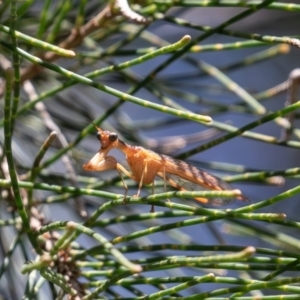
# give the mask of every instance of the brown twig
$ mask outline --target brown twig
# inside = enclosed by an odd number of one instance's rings
[[[293,104],[297,101],[298,97],[298,93],[300,82],[300,69],[298,68],[292,71],[289,75],[288,83],[289,85],[287,100],[284,106],[288,106]],[[283,141],[287,141],[291,138],[293,130],[293,126],[295,117],[295,113],[294,112],[287,114],[286,118],[289,122],[290,123],[290,127],[288,128],[284,128],[282,131],[281,137]]]
[[[104,25],[111,17],[110,11],[110,7],[106,6],[99,14],[85,24],[79,28],[74,28],[66,39],[59,44],[59,47],[66,49],[71,49],[76,47],[80,45],[85,37],[95,31],[104,26]],[[21,70],[21,83],[33,77],[39,73],[43,68],[39,65],[32,64],[27,67]],[[50,51],[43,54],[39,55],[40,58],[49,62],[52,62],[60,58],[60,55]]]

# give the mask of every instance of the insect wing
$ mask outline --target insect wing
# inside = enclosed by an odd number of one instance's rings
[[[168,182],[173,186],[177,188],[182,191],[204,191],[213,190],[211,189],[206,188],[203,186],[195,183],[178,176],[173,174],[167,173],[166,174],[165,178],[167,182]],[[193,198],[197,201],[206,204],[217,206],[223,206],[228,205],[235,201],[235,199],[231,198],[208,198],[196,197],[198,198]],[[223,183],[224,190],[232,190],[232,187],[224,182]]]
[[[166,155],[159,155],[161,163],[164,167],[162,171],[157,174],[164,179],[171,185],[176,188],[183,191],[205,191],[214,190],[218,191],[229,190],[234,190],[231,186],[219,178],[211,174],[192,165],[180,160],[170,157]],[[219,206],[227,205],[233,202],[236,199],[226,198],[204,198],[198,197],[194,199],[202,203]],[[242,195],[242,196],[235,197],[240,200],[247,200],[249,199]],[[152,158],[154,159],[154,154]]]

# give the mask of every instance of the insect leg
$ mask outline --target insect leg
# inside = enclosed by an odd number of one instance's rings
[[[138,190],[136,195],[134,195],[135,197],[139,197],[143,183],[143,181],[145,173],[147,173],[147,160],[144,160],[143,165],[144,163],[144,166],[141,178],[139,182]]]
[[[110,170],[116,168],[117,162],[116,158],[112,156],[107,156],[103,158],[101,158],[101,154],[99,153],[97,153],[88,163],[83,165],[83,169],[85,170],[92,171],[101,171]]]
[[[116,169],[118,172],[124,187],[125,191],[123,200],[123,204],[126,204],[126,198],[128,191],[128,187],[126,183],[123,178],[123,176],[120,170],[118,165],[120,164],[117,164],[116,167]]]
[[[167,182],[166,174],[165,165],[163,168],[163,175],[164,187],[164,191],[167,192],[166,182]],[[168,200],[166,201],[171,202],[169,198],[166,199]],[[171,209],[172,211],[172,208]]]
[[[154,206],[152,203],[150,211],[152,213],[156,212],[155,211]],[[152,183],[152,196],[154,193],[154,180]]]
[[[128,191],[128,187],[124,180],[121,172],[122,172],[126,175],[132,179],[136,181],[136,178],[124,167],[120,164],[118,163],[117,162],[115,167],[119,174],[121,179],[124,186],[125,192],[123,202],[123,204],[126,204],[126,198]]]
[[[97,153],[91,160],[91,161],[84,165],[83,164],[83,169],[85,170],[98,171],[102,171],[116,169],[119,174],[125,189],[125,191],[123,203],[125,204],[126,202],[126,198],[128,190],[128,187],[124,180],[121,171],[129,177],[136,181],[135,177],[120,164],[118,163],[117,162],[116,158],[112,156],[107,156],[101,159],[100,157],[101,157],[99,153]]]

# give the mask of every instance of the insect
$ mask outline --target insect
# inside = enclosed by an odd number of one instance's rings
[[[139,146],[131,146],[119,139],[117,133],[103,130],[95,125],[97,132],[97,137],[101,145],[100,149],[89,162],[83,165],[83,170],[94,171],[102,171],[116,169],[118,172],[125,188],[124,200],[126,197],[128,188],[122,177],[122,172],[138,183],[138,190],[136,196],[139,196],[141,189],[143,185],[153,184],[156,176],[161,177],[166,185],[166,181],[172,186],[181,191],[190,191],[213,190],[219,191],[226,190],[234,190],[231,186],[217,177],[181,160],[175,159],[169,156],[157,153]],[[234,199],[224,198],[206,198],[198,197],[194,199],[201,203],[213,205],[227,205],[234,201]],[[115,157],[106,155],[114,148],[118,149],[126,155],[126,159],[131,170],[131,173],[124,167],[118,163]],[[241,195],[236,197],[237,200],[250,201],[247,197]],[[153,205],[151,210],[153,212]]]

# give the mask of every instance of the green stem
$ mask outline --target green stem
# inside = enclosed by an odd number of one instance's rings
[[[237,136],[242,136],[245,132],[249,130],[265,123],[273,120],[279,117],[281,117],[289,113],[290,112],[300,108],[300,101],[299,101],[294,104],[284,108],[284,109],[271,113],[270,114],[263,117],[258,120],[248,124],[238,129],[223,136],[191,150],[183,154],[177,156],[177,158],[182,159],[184,159],[199,152],[206,150],[220,144],[233,138]],[[285,142],[283,142],[282,145],[290,145],[289,141]],[[222,123],[222,127],[228,126],[230,126]],[[274,137],[274,142],[279,142],[275,139]],[[213,120],[212,125],[214,127],[214,121]]]
[[[19,188],[18,182],[18,178],[15,170],[14,161],[13,157],[11,143],[12,145],[12,139],[11,116],[11,93],[13,78],[13,70],[9,68],[6,72],[6,91],[5,96],[4,119],[4,124],[5,146],[5,153],[7,160],[11,182],[13,192],[16,206],[23,223],[24,228],[32,245],[35,249],[37,253],[41,254],[42,252],[37,242],[36,237],[30,227],[30,221],[23,203]]]

